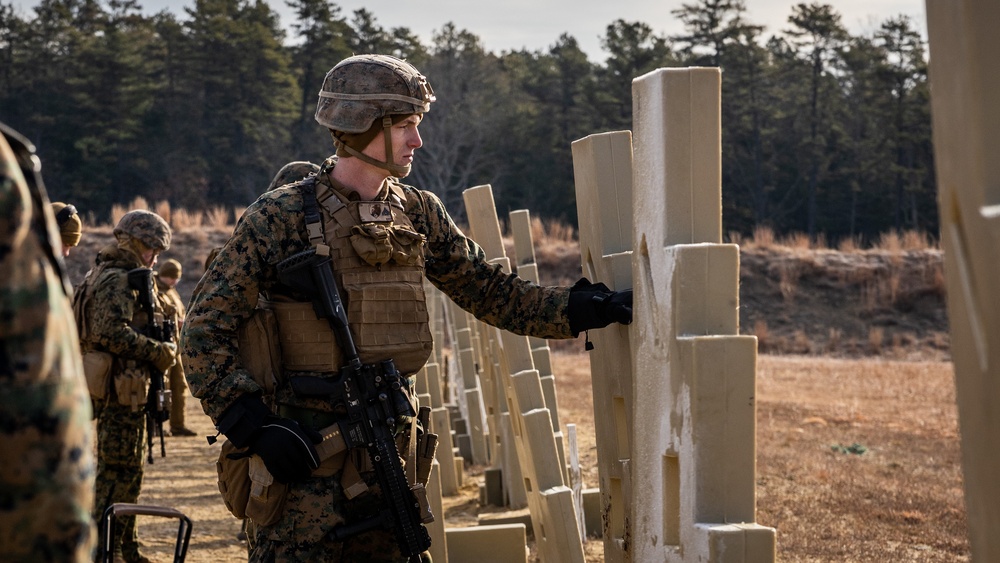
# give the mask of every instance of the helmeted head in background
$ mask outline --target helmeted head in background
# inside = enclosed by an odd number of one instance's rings
[[[172,286],[182,277],[182,266],[180,262],[174,259],[167,259],[158,269],[158,278]]]
[[[270,191],[287,184],[299,181],[311,174],[320,172],[320,166],[307,161],[293,161],[283,166],[272,180],[266,191]]]
[[[393,125],[414,114],[422,114],[429,111],[431,102],[436,100],[433,90],[425,77],[409,63],[391,56],[367,54],[353,56],[341,61],[327,73],[320,92],[315,117],[316,121],[331,130],[339,157],[356,157],[365,162],[387,170],[394,176],[402,178],[409,174],[411,165],[394,163],[390,130]],[[381,130],[384,134],[386,161],[379,161],[361,153]]]
[[[113,232],[117,239],[119,247],[130,251],[137,255],[146,266],[151,266],[155,261],[155,257],[158,253],[169,249],[171,241],[171,231],[169,225],[158,215],[152,212],[144,210],[131,210],[120,219]]]
[[[82,222],[75,206],[67,204],[63,202],[53,202],[52,208],[59,230],[62,247],[62,254],[64,257],[68,256],[71,248],[78,245],[82,237]]]

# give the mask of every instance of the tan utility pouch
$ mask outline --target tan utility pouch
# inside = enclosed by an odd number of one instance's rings
[[[255,381],[263,390],[265,395],[273,395],[281,372],[281,350],[278,334],[278,326],[274,311],[266,307],[258,306],[249,319],[240,326],[238,332],[238,342],[241,365],[248,371]],[[261,296],[260,301],[266,301]]]
[[[328,477],[334,475],[344,467],[344,463],[347,456],[347,447],[338,424],[334,424],[320,430],[319,431],[323,438],[322,442],[316,446],[318,457],[321,462],[318,468],[313,471],[312,475],[316,477]]]
[[[261,526],[269,526],[274,524],[280,519],[287,495],[288,489],[287,485],[276,481],[267,469],[262,459],[258,455],[254,455],[249,458],[249,476],[251,483],[249,498],[246,507],[246,516],[252,519],[257,524]]]
[[[218,482],[219,489],[228,510],[236,517],[241,519],[246,517],[246,511],[251,489],[251,481],[249,473],[249,458],[230,459],[228,455],[246,450],[237,448],[228,440],[223,443],[217,464]]]
[[[131,369],[125,369],[119,372],[114,375],[114,384],[119,404],[131,407],[132,412],[138,412],[140,408],[144,405],[147,398],[149,379],[144,370],[135,368]]]
[[[85,377],[91,397],[96,400],[102,400],[107,396],[110,383],[109,378],[111,371],[113,360],[113,356],[107,352],[91,351],[82,356]]]

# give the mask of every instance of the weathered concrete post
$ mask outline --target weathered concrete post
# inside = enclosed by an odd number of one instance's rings
[[[600,378],[616,423],[605,423],[598,439],[618,438],[612,445],[626,444],[624,451],[599,442],[599,455],[617,454],[618,463],[599,462],[608,475],[602,475],[607,559],[618,561],[681,561],[772,562],[775,556],[775,530],[755,524],[755,402],[756,338],[738,335],[739,248],[721,242],[721,174],[720,73],[718,69],[659,69],[633,81],[634,151],[630,154],[627,132],[588,137],[573,147],[582,210],[580,223],[592,231],[580,236],[585,272],[618,289],[631,283],[635,291],[634,320],[627,335],[593,331],[610,337],[595,350],[595,376],[595,408]],[[615,371],[599,348],[630,347],[631,381],[626,388],[614,389]],[[632,225],[616,203],[628,199],[631,185]],[[615,260],[631,262],[631,280]],[[623,225],[631,230],[630,244],[620,235]],[[622,176],[621,169],[630,169],[631,183]]]
[[[1000,160],[996,157],[1000,141],[1000,108],[996,101],[1000,86],[1000,68],[996,67],[1000,50],[1000,36],[995,29],[1000,18],[1000,4],[994,0],[926,0],[930,53],[929,69],[942,244],[948,292],[947,297],[961,439],[966,503],[971,548],[974,561],[1000,561],[1000,449],[996,448],[1000,430],[1000,314],[995,298],[1000,291],[1000,260],[997,253],[1000,232]]]
[[[550,412],[546,405],[539,374],[534,366],[528,338],[490,327],[499,365],[500,385],[507,401],[516,450],[540,559],[547,562],[584,562],[584,553],[571,489],[566,484],[566,469],[557,451]],[[491,187],[487,185],[467,189],[463,194],[474,238],[483,248],[489,260],[510,272],[510,265],[503,247]]]
[[[475,321],[471,315],[450,301],[447,309],[450,313],[450,323],[453,363],[456,382],[456,397],[463,417],[466,421],[471,462],[480,465],[487,465],[490,460],[489,440],[490,434],[486,412],[487,397],[486,390],[481,387],[480,375],[481,365],[478,347],[479,340],[475,333]]]
[[[443,496],[453,496],[457,494],[462,482],[462,474],[457,470],[454,453],[450,415],[444,403],[441,367],[438,362],[441,357],[440,345],[443,340],[443,323],[438,322],[443,313],[443,294],[429,283],[425,283],[425,292],[434,340],[434,352],[417,376],[417,393],[430,399],[420,405],[431,407],[429,431],[439,435],[436,459],[441,465],[439,474],[440,488]]]
[[[562,465],[566,466],[564,443],[564,438],[558,411],[558,405],[554,374],[552,369],[551,352],[546,339],[528,336],[534,368],[538,371],[545,396],[545,403],[550,412],[557,448]],[[516,210],[510,212],[510,228],[514,242],[516,269],[518,276],[536,283],[540,281],[538,267],[535,258],[530,215],[529,210]]]
[[[721,244],[721,72],[715,68],[660,69],[633,80],[634,158],[633,172],[635,321],[632,327],[634,425],[632,478],[634,490],[645,492],[635,507],[634,561],[741,561],[769,562],[775,559],[775,530],[755,524],[755,403],[756,337],[738,335],[739,248],[733,244]]]
[[[637,495],[632,486],[631,474],[633,414],[631,352],[628,326],[614,325],[588,333],[595,347],[590,353],[594,408],[595,426],[605,561],[611,563],[631,561],[629,553],[632,521],[632,507]],[[572,144],[576,189],[581,257],[584,276],[593,281],[600,281],[617,290],[632,288],[632,145],[630,131],[594,134]]]
[[[496,428],[491,425],[491,460],[494,466],[500,468],[503,481],[503,494],[511,508],[522,508],[528,504],[528,497],[516,442],[518,431],[516,424],[517,413],[510,410],[509,388],[504,379],[511,372],[497,330],[479,322],[480,345],[485,352],[482,358],[481,380],[487,400],[487,415]],[[490,264],[499,264],[504,271],[512,271],[505,252],[492,195],[492,188],[487,185],[467,189],[463,194],[471,236],[484,250]]]

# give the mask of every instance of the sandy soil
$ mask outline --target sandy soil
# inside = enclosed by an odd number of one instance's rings
[[[900,362],[761,355],[758,370],[758,523],[777,528],[779,562],[965,561],[969,560],[951,365],[945,362]],[[200,434],[192,438],[167,438],[168,458],[157,457],[148,467],[141,502],[176,508],[194,520],[188,561],[211,563],[246,560],[245,544],[236,538],[241,524],[223,506],[217,489],[215,467],[219,447],[207,445],[204,436],[214,433],[209,419],[203,415],[196,400],[189,396],[186,407],[188,425]],[[588,355],[580,352],[553,354],[561,423],[576,423],[585,487],[597,486],[597,474]],[[478,512],[496,512],[478,505],[478,484],[482,479],[482,467],[469,467],[460,495],[445,499],[445,518],[449,526],[475,525]],[[141,517],[140,537],[155,561],[170,561],[176,529],[175,520]],[[594,539],[586,543],[587,563],[604,561],[602,541]]]

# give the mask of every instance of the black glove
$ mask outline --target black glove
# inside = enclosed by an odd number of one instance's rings
[[[611,290],[603,283],[592,284],[586,278],[582,278],[571,288],[567,310],[567,315],[569,319],[571,331],[576,335],[583,331],[598,328],[602,328],[614,322],[629,325],[632,320],[632,303],[633,295],[631,289],[616,292]]]
[[[308,427],[302,427],[296,420],[273,416],[259,429],[255,437],[246,451],[227,455],[231,459],[239,459],[257,454],[277,482],[286,483],[304,480],[319,466],[320,460],[314,445],[323,441],[320,433]]]
[[[319,464],[319,457],[314,445],[322,442],[322,435],[313,429],[299,425],[297,421],[272,415],[257,394],[245,394],[238,399],[220,416],[218,428],[238,448],[248,448],[244,451],[228,455],[230,459],[239,459],[258,454],[277,482],[286,483],[306,479]]]

